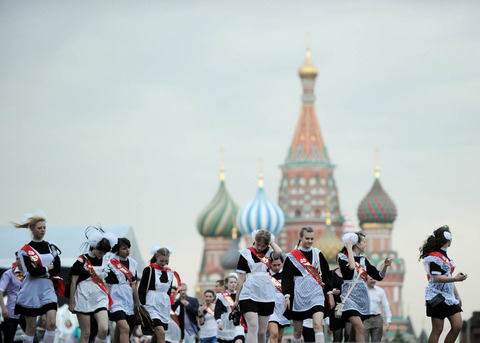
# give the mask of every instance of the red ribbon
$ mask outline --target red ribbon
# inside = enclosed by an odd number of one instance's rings
[[[235,312],[234,307],[234,303],[233,299],[230,294],[226,291],[225,290],[222,294],[222,295],[225,299],[231,308],[232,312]],[[248,329],[243,317],[242,315],[240,318],[240,324],[244,327],[245,331],[248,331]]]
[[[206,306],[206,309],[207,313],[214,317],[214,310],[208,306]]]
[[[131,287],[133,284],[133,275],[127,267],[125,266],[119,261],[115,259],[111,259],[110,261],[113,266],[114,266],[122,272],[127,280],[129,281]]]
[[[177,282],[177,288],[171,296],[170,294],[170,299],[171,305],[175,304],[174,298],[179,291],[179,290],[181,286],[181,280],[179,274],[168,267],[166,268],[161,267],[157,264],[155,263],[151,263],[153,264],[148,265],[152,268],[160,271],[169,272],[173,273],[175,278]]]
[[[84,260],[86,268],[95,284],[97,284],[104,293],[107,294],[109,302],[109,306],[113,306],[113,301],[108,291],[107,287],[105,283],[98,275],[95,271],[93,266],[89,260],[85,255],[81,255],[80,257]]]
[[[367,276],[368,274],[366,270],[361,266],[359,262],[355,262],[355,268],[357,272],[358,273],[360,274],[360,278],[365,282],[367,282]],[[345,255],[348,259],[348,254],[346,254]]]
[[[32,247],[27,244],[21,249],[26,252],[29,257],[34,264],[43,267],[43,265],[40,257],[37,253]],[[54,289],[58,289],[59,294],[60,296],[64,296],[65,288],[63,281],[63,279],[59,276],[53,276],[48,278],[53,282]],[[17,276],[18,279],[23,282],[23,274],[21,278]],[[16,262],[15,265],[16,267]]]
[[[250,250],[253,255],[254,255],[263,263],[268,267],[269,267],[271,260],[271,259],[266,257],[265,254],[258,254],[255,248],[253,247],[249,247],[248,250]]]
[[[451,274],[453,275],[455,268],[455,267],[452,263],[446,256],[439,252],[436,251],[431,253],[427,256],[432,256],[437,257],[441,259],[450,266],[451,270]],[[427,274],[427,279],[429,280],[431,276]]]
[[[176,313],[171,309],[170,310],[170,316],[171,318],[178,326],[180,329],[180,324],[179,319]]]
[[[309,272],[322,288],[324,287],[321,277],[318,270],[312,265],[311,264],[305,256],[299,249],[294,249],[291,253],[304,268]]]
[[[280,281],[275,278],[275,277],[270,274],[272,282],[276,289],[282,294],[283,294],[282,290],[282,286]]]

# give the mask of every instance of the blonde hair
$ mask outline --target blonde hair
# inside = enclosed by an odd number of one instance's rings
[[[262,243],[268,246],[270,244],[271,238],[271,234],[269,231],[262,229],[257,232],[255,236],[255,241],[259,243]]]
[[[153,255],[150,261],[151,263],[155,263],[156,261],[158,256],[170,256],[170,252],[167,248],[163,247],[159,249],[153,254]]]
[[[30,229],[34,227],[35,227],[36,224],[40,222],[46,222],[46,218],[44,216],[38,215],[34,215],[30,217],[29,217],[25,223],[18,223],[12,222],[13,226],[16,228],[25,228]]]

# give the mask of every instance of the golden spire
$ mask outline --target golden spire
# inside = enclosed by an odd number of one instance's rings
[[[232,229],[232,239],[235,240],[237,239],[237,229],[235,225]]]
[[[313,64],[311,60],[311,56],[310,49],[307,45],[305,63],[301,66],[298,72],[300,77],[303,78],[309,78],[314,79],[318,74],[318,70]]]
[[[329,210],[327,210],[326,219],[326,225],[327,227],[331,226],[331,215]]]
[[[378,147],[376,148],[375,149],[375,179],[379,179],[380,174],[379,159],[379,151]]]
[[[331,221],[330,204],[330,200],[327,196],[327,200],[326,217],[326,222],[325,222],[327,227],[331,226]]]
[[[259,167],[258,182],[258,186],[259,188],[263,188],[263,181],[262,164],[262,158],[259,158]]]
[[[220,153],[221,162],[220,171],[220,180],[223,182],[225,180],[225,176],[224,159],[224,150],[225,149],[221,148]]]

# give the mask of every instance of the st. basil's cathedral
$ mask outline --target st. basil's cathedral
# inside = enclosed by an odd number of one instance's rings
[[[280,166],[282,174],[280,183],[278,204],[274,203],[267,195],[263,187],[263,174],[258,174],[258,187],[253,199],[242,207],[236,204],[226,189],[224,165],[220,169],[220,185],[213,199],[200,214],[197,221],[198,232],[204,237],[204,251],[198,276],[197,295],[203,294],[205,289],[213,289],[216,281],[235,271],[238,258],[239,240],[244,239],[249,247],[252,241],[251,234],[253,230],[266,229],[276,235],[276,241],[285,252],[292,251],[297,243],[300,228],[306,226],[314,227],[316,240],[314,245],[322,251],[332,270],[336,265],[336,254],[343,246],[341,239],[342,234],[355,230],[342,215],[334,174],[335,166],[331,161],[322,134],[314,106],[315,97],[314,88],[318,70],[311,61],[310,50],[307,48],[305,61],[298,71],[303,89],[301,110],[291,145],[288,150],[284,163]],[[381,185],[378,164],[375,168],[374,184],[360,203],[357,214],[360,228],[366,234],[367,246],[367,257],[378,269],[382,269],[384,259],[389,256],[393,261],[384,280],[377,284],[385,290],[392,312],[392,324],[390,332],[400,331],[406,339],[411,340],[413,332],[410,321],[404,315],[402,301],[402,290],[405,271],[405,263],[392,248],[392,229],[397,213],[395,205]]]

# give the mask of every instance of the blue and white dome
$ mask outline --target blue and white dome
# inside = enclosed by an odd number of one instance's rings
[[[263,188],[263,178],[261,173],[259,176],[259,186],[254,199],[241,208],[237,215],[237,226],[244,235],[250,234],[255,230],[265,229],[274,234],[281,232],[285,224],[285,215],[281,208],[269,199]]]

